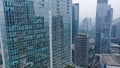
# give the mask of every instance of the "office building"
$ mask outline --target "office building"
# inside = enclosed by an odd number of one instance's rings
[[[1,10],[0,9],[1,14],[0,15],[1,35],[1,40],[3,59],[3,66],[6,68],[62,68],[68,65],[70,65],[71,61],[71,57],[72,55],[71,50],[72,38],[71,30],[72,32],[71,24],[72,24],[71,20],[72,16],[72,1],[70,0],[63,0],[65,1],[57,0],[33,0],[0,0]]]
[[[74,64],[77,66],[85,68],[88,68],[88,37],[86,33],[78,33],[75,37],[75,42],[74,55]]]
[[[111,31],[111,41],[112,43],[116,43],[120,45],[120,18],[116,18],[118,19],[114,19],[112,23],[112,25],[111,28],[112,26]]]
[[[114,19],[112,23],[111,34],[111,41],[112,43],[116,43],[120,45],[120,29],[119,31],[120,27],[120,18],[116,18],[118,19]]]
[[[92,22],[91,18],[87,18],[87,17],[83,19],[82,24],[82,28],[83,32],[89,33],[90,30],[91,32],[92,28]]]
[[[120,38],[119,35],[120,37],[120,30],[119,32],[120,26],[120,18],[116,18],[118,19],[114,19],[112,23],[111,30],[111,37],[114,38]]]
[[[116,38],[119,39],[120,39],[120,17],[116,27]]]
[[[40,13],[42,7],[44,9],[43,5],[39,5],[40,3],[42,4],[42,2],[38,1],[26,0],[0,0],[1,10],[0,18],[1,28],[1,33],[2,42],[1,40],[2,48],[1,46],[3,57],[3,67],[6,68],[45,68],[49,67],[50,61],[49,62],[50,57],[49,52],[49,44],[48,29],[46,24],[48,24],[45,19],[47,18]],[[45,12],[44,14],[46,14]]]
[[[113,26],[112,24],[111,31],[111,38],[116,38],[116,35],[117,31],[116,33],[117,29],[117,25],[115,23]]]
[[[97,3],[96,18],[96,33],[95,48],[95,52],[99,54],[100,53],[109,53],[110,52],[109,48],[110,44],[111,40],[110,42],[111,38],[111,27],[113,12],[113,10],[109,4],[108,6],[108,0],[98,0]]]
[[[53,42],[50,42],[52,46],[52,55],[50,56],[52,56],[51,60],[52,58],[51,64],[51,68],[63,68],[68,65],[70,65],[70,64],[72,61],[72,52],[71,48],[72,44],[71,46],[72,42],[72,0],[53,0],[52,3],[52,7],[51,5],[52,11],[51,9],[52,23],[52,28],[51,35],[52,33],[51,38],[50,40]]]
[[[74,44],[74,39],[75,35],[79,32],[79,3],[76,3],[72,5],[72,41]]]

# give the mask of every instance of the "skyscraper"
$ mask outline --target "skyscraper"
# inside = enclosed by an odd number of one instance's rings
[[[72,42],[74,42],[74,38],[75,36],[79,31],[79,3],[76,3],[72,5]]]
[[[91,18],[86,18],[88,17],[84,18],[82,22],[82,28],[83,26],[82,30],[83,28],[83,32],[88,33],[89,33],[90,30],[91,32],[92,26],[92,22]]]
[[[71,23],[72,13],[72,1],[70,0],[63,0],[65,1],[57,0],[58,1],[54,0],[0,0],[1,9],[0,10],[1,14],[0,15],[1,35],[2,42],[1,40],[2,47],[3,59],[3,66],[6,68],[49,68],[62,68],[71,63],[71,57],[72,55],[71,50],[72,38],[71,30],[72,30],[71,26],[72,22]]]
[[[51,61],[51,68],[63,68],[68,65],[70,65],[72,57],[72,52],[71,48],[72,44],[71,46],[72,42],[72,37],[71,39],[72,35],[71,33],[72,29],[71,31],[72,27],[71,29],[72,25],[71,27],[72,22],[71,17],[72,19],[72,0],[52,0],[52,4],[51,9],[52,7],[51,11],[52,11],[51,15],[52,19],[52,32],[51,30],[52,34],[51,39],[52,42],[50,42],[52,46],[52,58],[50,58],[54,61]]]
[[[49,48],[49,44],[48,27],[48,21],[46,20],[47,18],[48,13],[49,12],[45,12],[44,7],[44,2],[39,1],[35,0],[0,0],[1,9],[0,12],[1,13],[0,15],[1,33],[2,33],[1,36],[2,40],[1,42],[3,58],[3,64],[4,68],[48,68],[50,63],[49,56],[50,58]],[[43,10],[43,11],[40,10],[44,9]],[[47,15],[43,15],[46,14],[47,14]]]
[[[109,53],[110,40],[111,34],[110,27],[111,29],[112,18],[113,14],[113,10],[109,4],[108,6],[108,0],[98,0],[97,3],[96,18],[96,33],[95,48],[95,52],[98,53]]]
[[[120,45],[120,18],[116,18],[118,19],[113,20],[112,24],[111,28],[112,26],[111,31],[111,41],[112,43],[116,43]]]
[[[75,50],[74,55],[74,64],[80,67],[87,68],[88,68],[88,38],[87,33],[78,33],[75,37],[75,45],[74,52]]]

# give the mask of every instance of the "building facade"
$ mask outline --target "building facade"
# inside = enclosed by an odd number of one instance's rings
[[[92,28],[92,22],[91,18],[87,18],[87,17],[83,19],[82,24],[82,28],[83,32],[88,33],[89,33],[90,30],[91,32]]]
[[[76,3],[72,5],[72,41],[74,44],[74,39],[75,35],[79,32],[79,5],[80,4]]]
[[[78,33],[75,37],[75,43],[74,56],[74,64],[77,66],[85,68],[88,68],[88,37],[86,33]]]
[[[1,33],[2,43],[1,41],[2,46],[3,62],[3,67],[6,68],[48,68],[50,63],[49,56],[50,58],[49,47],[49,41],[48,30],[47,26],[48,22],[44,19],[46,19],[45,15],[40,14],[43,12],[45,13],[42,14],[46,14],[44,11],[40,12],[38,11],[41,11],[41,8],[44,9],[44,5],[43,7],[42,1],[24,0],[0,0],[1,10],[0,18],[1,28]],[[41,3],[42,5],[38,5]]]
[[[118,19],[113,20],[112,24],[111,33],[111,41],[112,43],[116,43],[120,45],[120,29],[119,31],[120,27],[120,18],[116,18]]]
[[[72,37],[71,31],[72,31],[71,25],[72,11],[72,1],[70,0],[46,0],[0,0],[1,10],[0,9],[1,14],[0,15],[1,35],[1,41],[3,57],[3,66],[6,68],[62,68],[68,65],[70,65],[71,61],[71,57],[72,55],[71,51]]]
[[[109,53],[110,50],[109,49],[110,44],[111,40],[110,42],[111,34],[111,29],[110,31],[111,27],[113,12],[113,10],[109,4],[108,6],[108,0],[98,0],[97,4],[96,17],[96,33],[95,48],[95,52],[98,53]]]
[[[52,7],[51,11],[52,11],[51,15],[52,19],[52,38],[51,36],[52,40],[51,38],[52,42],[52,59],[53,61],[51,63],[52,67],[50,68],[63,68],[68,65],[70,65],[70,64],[72,60],[72,52],[71,48],[72,44],[71,46],[72,42],[72,37],[71,39],[72,35],[71,33],[72,29],[71,27],[72,22],[71,17],[72,19],[72,0],[52,0],[52,4],[51,9]]]

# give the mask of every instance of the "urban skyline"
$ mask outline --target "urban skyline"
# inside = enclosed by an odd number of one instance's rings
[[[80,18],[79,16],[80,22],[81,24],[82,20],[86,17],[88,17],[93,18],[91,19],[95,21],[96,16],[96,12],[97,0],[73,0],[73,3],[79,3],[80,5],[80,9],[79,7],[80,15],[79,13]],[[120,8],[119,10],[120,3],[119,5],[120,1],[120,0],[109,0],[109,2],[107,3],[111,4],[111,6],[114,10],[113,15],[113,19],[115,19],[119,17],[120,17]],[[88,11],[89,11],[89,12],[88,13]]]
[[[120,68],[120,16],[115,14],[119,14],[120,6],[117,2],[118,0],[115,1],[111,0],[0,0],[0,68]]]

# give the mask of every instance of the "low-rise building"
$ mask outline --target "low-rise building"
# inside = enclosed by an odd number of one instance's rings
[[[104,54],[100,55],[100,60],[99,58],[100,64],[100,68],[120,68],[120,56],[118,56],[111,54]]]

